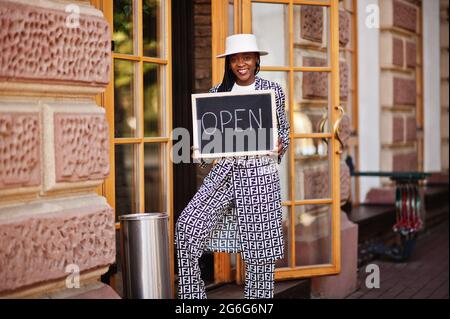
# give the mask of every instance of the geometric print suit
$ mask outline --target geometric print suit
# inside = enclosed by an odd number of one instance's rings
[[[180,299],[203,299],[207,297],[201,276],[198,260],[205,251],[236,253],[240,252],[245,264],[245,284],[244,297],[250,299],[273,298],[275,260],[284,256],[284,241],[282,231],[282,216],[280,183],[277,165],[271,156],[241,156],[222,158],[214,165],[197,192],[182,212],[176,223],[175,241],[177,246],[177,259],[179,272],[178,295]],[[290,128],[285,111],[285,96],[279,84],[256,77],[255,82],[255,90],[275,90],[275,95],[278,131],[282,144],[282,150],[278,158],[278,164],[289,146],[289,132]],[[216,93],[219,86],[211,88],[210,93]]]

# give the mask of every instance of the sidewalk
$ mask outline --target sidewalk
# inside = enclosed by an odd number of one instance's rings
[[[440,225],[424,233],[420,234],[416,248],[411,258],[408,262],[398,263],[387,261],[374,261],[373,264],[378,264],[380,271],[380,288],[376,289],[367,289],[365,283],[366,277],[370,274],[365,272],[366,265],[359,270],[358,280],[360,289],[346,298],[349,299],[439,299],[449,299],[449,220],[447,219]]]

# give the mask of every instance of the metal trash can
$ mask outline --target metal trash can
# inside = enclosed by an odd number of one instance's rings
[[[137,214],[123,215],[119,217],[121,224],[120,237],[122,264],[123,289],[125,298],[138,299],[168,299],[172,298],[170,271],[168,224],[168,213],[141,213]]]

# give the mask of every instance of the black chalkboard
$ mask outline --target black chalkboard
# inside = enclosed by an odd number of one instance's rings
[[[233,156],[256,155],[263,155],[275,151],[276,147],[277,126],[275,106],[275,94],[271,89],[251,92],[239,93],[230,92],[220,93],[196,94],[192,95],[194,143],[194,158],[211,158]]]

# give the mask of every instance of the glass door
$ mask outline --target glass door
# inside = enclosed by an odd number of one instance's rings
[[[289,150],[280,167],[283,213],[283,230],[285,238],[285,257],[277,262],[276,279],[298,278],[339,273],[340,269],[340,164],[341,145],[338,134],[339,121],[344,112],[340,104],[339,63],[339,0],[310,1],[292,0],[224,0],[221,5],[229,7],[227,19],[221,18],[227,24],[213,23],[213,50],[222,51],[225,38],[229,33],[254,33],[261,48],[268,51],[270,55],[261,57],[261,68],[260,77],[277,82],[282,86],[286,94],[286,110],[289,115],[291,126],[291,142]],[[231,267],[219,265],[218,269],[236,268],[236,281],[242,282],[242,263],[222,258],[218,262],[223,264],[230,263]],[[223,61],[214,61],[213,68],[214,83],[220,82]]]
[[[105,183],[105,193],[109,203],[115,208],[117,234],[120,227],[118,216],[125,214],[156,212],[165,212],[169,214],[170,228],[170,249],[173,256],[172,175],[172,166],[169,155],[170,149],[171,115],[171,33],[170,22],[171,14],[170,1],[160,0],[110,0],[102,2],[102,9],[112,31],[113,69],[110,83],[105,93],[105,105],[111,134],[111,174]],[[174,263],[171,259],[171,273],[173,279]],[[120,255],[118,255],[117,266],[120,271]]]

